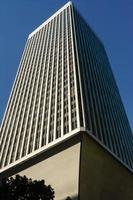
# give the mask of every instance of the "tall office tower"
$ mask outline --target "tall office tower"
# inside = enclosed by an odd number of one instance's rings
[[[75,137],[80,137],[80,148],[84,146],[84,140],[81,135],[86,135],[95,141],[95,145],[100,146],[105,150],[107,154],[111,155],[115,161],[124,165],[129,171],[133,172],[133,137],[123,105],[110,66],[103,44],[78,12],[73,6],[71,2],[69,2],[34,31],[29,35],[16,78],[10,97],[1,128],[0,147],[1,165],[3,173],[14,169],[33,158],[42,153],[48,154],[49,151],[59,145],[63,145],[68,144],[68,141]],[[68,156],[64,152],[64,156],[58,162],[64,169],[63,158],[72,155],[69,165],[75,157],[79,157],[75,151],[71,149]],[[50,164],[44,163],[50,169],[52,164],[57,168],[57,162]],[[85,159],[88,159],[90,151],[86,149]],[[95,157],[96,152],[90,155]],[[77,166],[80,165],[77,158]],[[84,165],[88,166],[86,161]],[[92,145],[88,144],[87,148]],[[78,149],[78,152],[82,151]]]

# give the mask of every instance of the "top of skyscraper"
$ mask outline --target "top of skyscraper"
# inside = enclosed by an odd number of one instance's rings
[[[66,8],[70,5],[72,5],[72,1],[68,1],[66,4],[57,11],[45,21],[31,33],[30,33],[28,38],[30,38],[43,27],[57,15]]]

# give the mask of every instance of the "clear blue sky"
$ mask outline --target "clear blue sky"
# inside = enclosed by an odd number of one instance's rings
[[[120,92],[128,117],[132,129],[133,131],[133,1],[131,0],[72,0],[80,12],[88,22],[104,43],[107,52]],[[4,113],[13,82],[28,34],[34,30],[38,26],[42,23],[51,15],[68,1],[62,0],[0,0],[0,120],[1,122]]]

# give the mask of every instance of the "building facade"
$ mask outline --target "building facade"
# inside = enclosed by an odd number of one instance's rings
[[[58,139],[63,139],[64,136],[70,135],[73,130],[80,127],[79,107],[78,103],[77,84],[75,68],[75,62],[73,38],[72,25],[72,17],[70,5],[68,4],[64,7],[48,20],[38,29],[29,36],[21,61],[12,92],[1,128],[1,167],[4,167],[32,153],[37,150],[47,146]]]
[[[69,2],[34,31],[28,37],[13,87],[1,126],[0,149],[1,172],[3,173],[24,162],[31,159],[37,155],[43,153],[59,144],[64,143],[76,135],[83,132],[90,136],[98,145],[100,145],[119,162],[131,172],[133,171],[133,136],[129,124],[121,99],[104,47],[102,43],[83,18],[72,4],[73,3]]]

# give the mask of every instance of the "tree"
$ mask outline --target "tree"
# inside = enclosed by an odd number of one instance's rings
[[[55,193],[53,189],[50,185],[45,185],[45,181],[43,180],[36,181],[38,180],[31,181],[33,180],[31,179],[29,179],[25,176],[16,175],[14,179],[13,177],[3,179],[1,183],[0,190],[0,200],[53,200],[54,198],[54,193]]]
[[[71,197],[68,196],[66,199],[67,200],[72,200]]]

